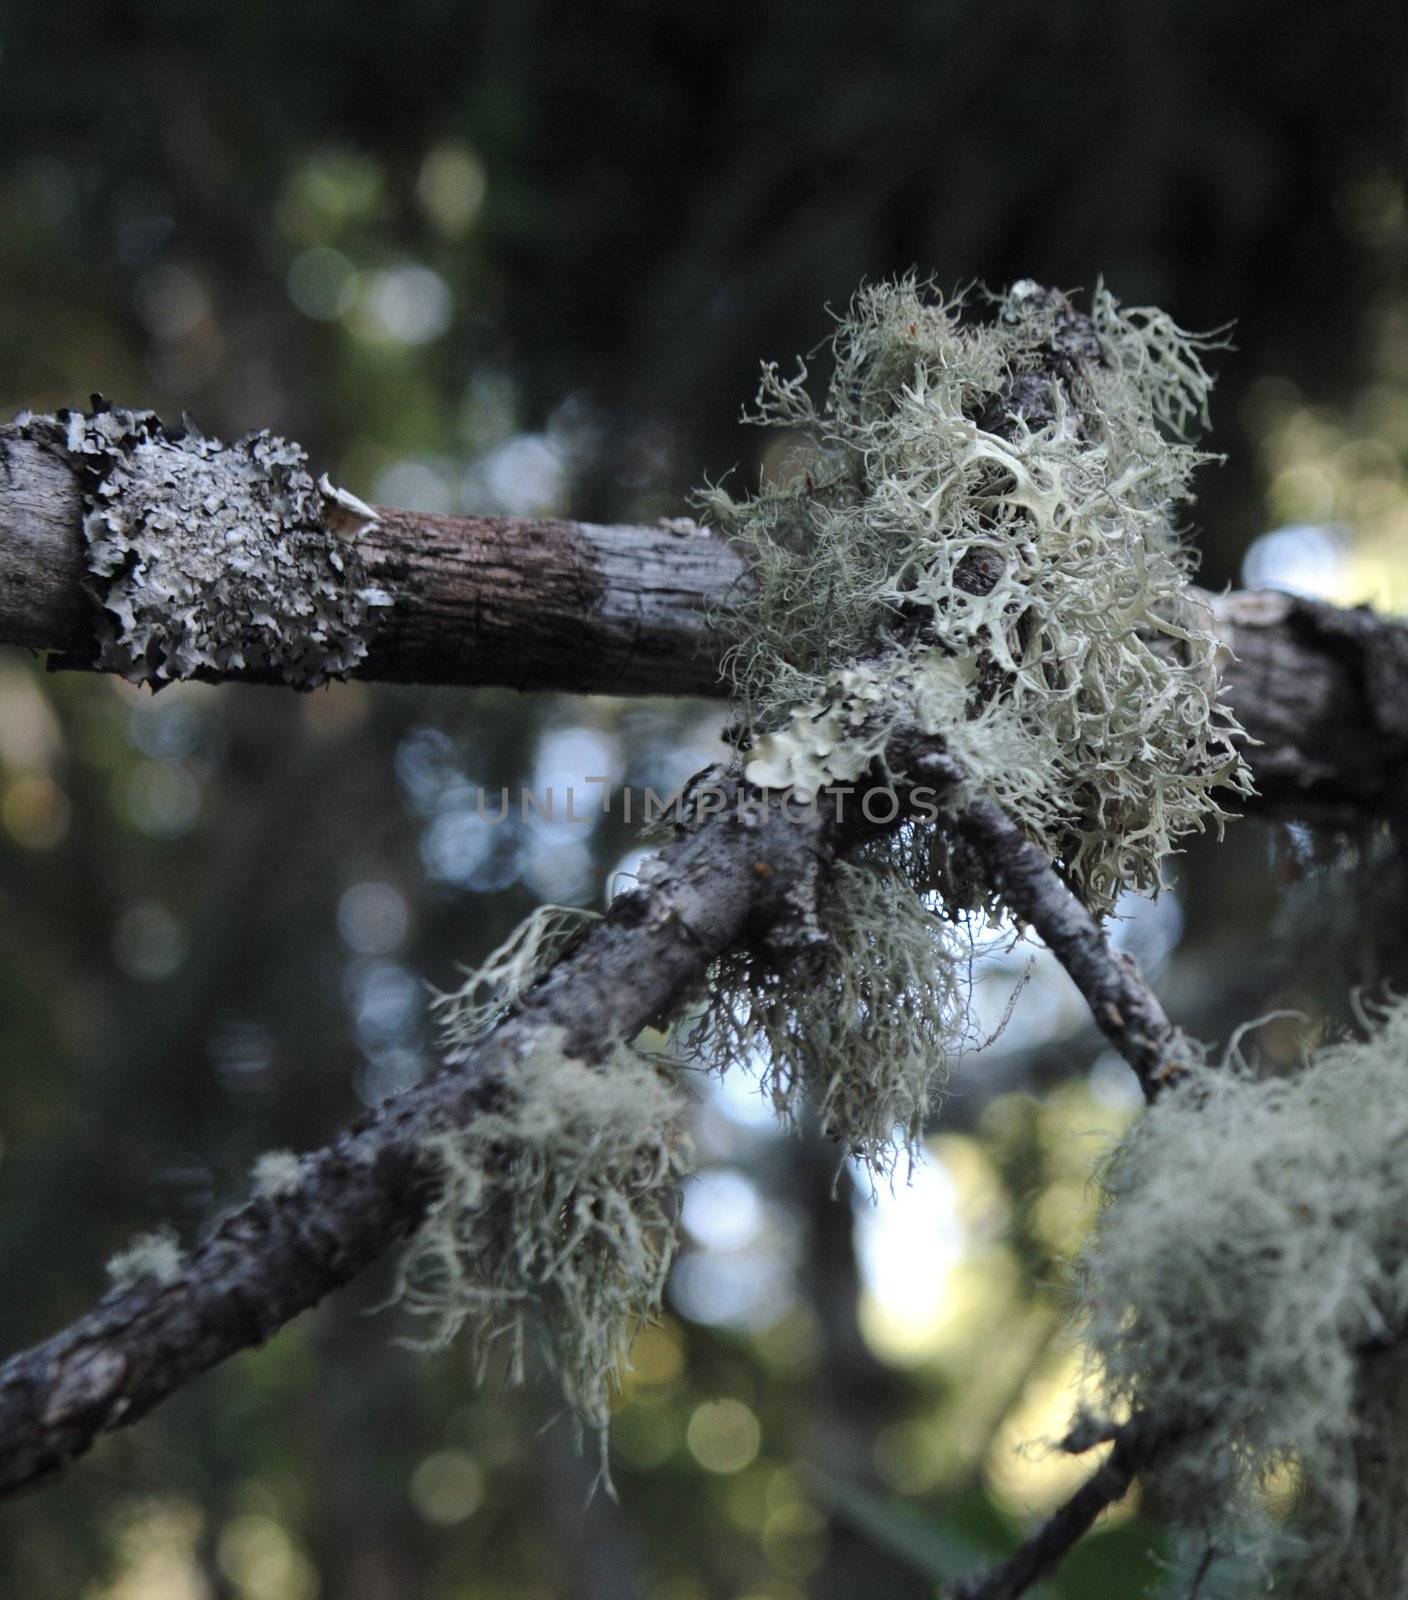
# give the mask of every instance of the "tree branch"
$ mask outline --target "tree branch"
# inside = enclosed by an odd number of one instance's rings
[[[1182,1032],[1171,1023],[1131,955],[1113,949],[1103,930],[1055,871],[1049,859],[994,802],[983,798],[970,804],[959,817],[958,830],[982,859],[987,877],[1008,910],[1039,933],[1084,997],[1097,1025],[1135,1072],[1148,1101],[1194,1062],[1194,1050]]]
[[[723,643],[706,629],[705,612],[725,606],[744,569],[728,545],[685,520],[648,527],[595,525],[566,520],[446,516],[382,508],[355,541],[366,579],[394,601],[375,612],[355,674],[361,679],[618,694],[720,695],[718,662]],[[97,664],[100,611],[89,591],[91,580],[83,523],[90,464],[67,447],[63,417],[32,419],[0,429],[0,641],[46,652],[55,667],[89,669]],[[233,665],[198,673],[208,681],[271,681],[257,665]],[[207,464],[212,477],[226,464],[218,455]],[[241,561],[240,545],[232,545],[228,557]],[[234,465],[240,446],[225,451]]]
[[[393,602],[372,612],[356,678],[618,694],[723,695],[719,664],[728,645],[727,611],[747,577],[738,557],[723,540],[683,520],[651,527],[603,526],[560,520],[441,516],[383,508],[355,542],[366,579]],[[1372,615],[1266,591],[1207,597],[1227,648],[1222,664],[1224,694],[1251,740],[1245,750],[1260,792],[1252,807],[1343,824],[1399,812],[1408,788],[1408,627]],[[63,446],[57,418],[0,428],[0,641],[45,652],[56,667],[89,668],[97,661],[99,610],[84,584],[89,579],[83,520],[86,465]],[[269,682],[268,672],[245,664],[200,672],[206,678]]]
[[[1051,1574],[1106,1510],[1124,1497],[1136,1477],[1161,1449],[1169,1436],[1144,1417],[1138,1417],[1113,1432],[1113,1448],[1100,1466],[1006,1562],[979,1577],[958,1582],[951,1591],[952,1600],[1017,1600],[1036,1584]]]
[[[466,1123],[492,1105],[505,1071],[530,1035],[548,1026],[566,1030],[565,1049],[592,1060],[695,991],[711,958],[754,927],[763,929],[789,914],[791,887],[809,881],[830,844],[814,819],[788,820],[781,808],[745,797],[742,810],[715,817],[667,848],[642,875],[642,886],[619,897],[583,943],[565,956],[461,1069],[443,1069],[425,1083],[393,1098],[304,1161],[298,1183],[272,1197],[256,1198],[221,1221],[170,1281],[112,1290],[87,1314],[57,1336],[0,1366],[0,1494],[12,1492],[59,1470],[103,1433],[133,1421],[186,1381],[271,1333],[359,1272],[417,1225],[436,1181],[419,1154],[428,1132]],[[764,876],[753,869],[761,859],[772,869]]]
[[[639,887],[616,898],[604,919],[558,961],[461,1069],[443,1069],[424,1084],[391,1099],[303,1162],[298,1184],[275,1196],[257,1198],[221,1221],[170,1280],[110,1291],[93,1311],[53,1338],[0,1366],[0,1496],[60,1470],[104,1433],[135,1420],[186,1381],[273,1332],[363,1269],[417,1226],[436,1181],[419,1154],[429,1132],[463,1124],[492,1105],[504,1076],[530,1034],[550,1025],[564,1029],[566,1050],[590,1060],[689,1002],[714,957],[734,944],[766,938],[781,958],[806,948],[819,872],[865,837],[853,806],[845,823],[828,804],[799,808],[729,779],[722,810],[713,810],[641,869]],[[1178,1052],[1180,1040],[1130,960],[1114,952],[1088,916],[1082,924],[1053,868],[990,802],[979,802],[961,823],[1015,911],[1043,934],[1090,999],[1116,998],[1097,1019],[1151,1092]],[[895,766],[911,768],[931,793],[955,772],[940,753],[919,757],[911,735],[899,735],[892,751]]]

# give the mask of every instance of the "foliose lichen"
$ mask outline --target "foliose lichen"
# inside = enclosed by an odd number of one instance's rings
[[[1115,1411],[1137,1410],[1184,1430],[1148,1472],[1147,1480],[1173,1519],[1222,1550],[1269,1548],[1268,1486],[1294,1484],[1295,1497],[1285,1528],[1301,1551],[1277,1576],[1276,1594],[1372,1600],[1408,1591],[1408,1511],[1402,1493],[1408,1465],[1404,1357],[1391,1348],[1408,1326],[1408,1004],[1400,1000],[1381,1010],[1366,1038],[1322,1048],[1304,1069],[1288,1077],[1256,1078],[1235,1060],[1194,1070],[1141,1117],[1117,1147],[1103,1173],[1106,1204],[1079,1268],[1078,1297],[1092,1383],[1101,1403]]]
[[[152,686],[192,677],[245,671],[307,689],[351,671],[366,654],[371,620],[392,598],[368,580],[355,537],[377,519],[372,509],[324,478],[314,483],[302,447],[266,432],[250,433],[228,447],[191,426],[169,430],[155,414],[96,405],[92,413],[61,413],[65,447],[83,470],[88,586],[99,606],[97,667]]]
[[[689,1165],[685,1102],[667,1066],[619,1045],[602,1062],[588,1063],[563,1054],[561,1030],[543,1030],[505,1070],[499,1105],[466,1125],[432,1135],[423,1147],[439,1178],[438,1195],[401,1264],[398,1295],[407,1309],[430,1320],[429,1347],[443,1346],[463,1331],[470,1339],[482,1379],[495,1352],[505,1351],[509,1379],[521,1382],[534,1347],[580,1420],[604,1431],[613,1387],[639,1325],[656,1315],[675,1246],[677,1186]]]

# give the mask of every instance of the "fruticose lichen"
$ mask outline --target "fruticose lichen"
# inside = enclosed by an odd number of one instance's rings
[[[762,962],[754,952],[740,951],[716,963],[707,1004],[690,1040],[694,1050],[717,1068],[735,1064],[758,1071],[763,1089],[784,1121],[794,1121],[805,1103],[815,1109],[822,1131],[877,1173],[890,1173],[901,1153],[916,1149],[935,1094],[970,1035],[967,1019],[967,961],[955,930],[890,863],[839,864],[824,889],[817,913],[829,936],[826,945],[776,966]]]
[[[136,1236],[126,1248],[112,1256],[107,1262],[106,1270],[114,1285],[124,1288],[132,1287],[148,1278],[163,1286],[171,1283],[179,1277],[184,1257],[178,1237],[172,1228],[164,1228]]]
[[[1205,344],[1153,309],[1125,310],[1101,288],[1083,320],[1062,295],[1019,283],[981,320],[910,279],[863,290],[833,335],[834,372],[823,405],[808,395],[805,368],[792,380],[765,366],[755,421],[796,432],[805,448],[792,474],[741,501],[716,488],[701,497],[705,515],[741,547],[752,573],[729,663],[751,752],[745,771],[753,782],[815,785],[864,772],[890,726],[913,721],[925,732],[949,732],[971,783],[992,790],[1053,857],[1092,910],[1108,911],[1123,888],[1155,889],[1161,860],[1179,836],[1221,816],[1217,790],[1246,788],[1245,773],[1230,747],[1231,715],[1217,702],[1212,622],[1188,593],[1192,557],[1176,526],[1194,467],[1207,458],[1185,440],[1189,427],[1204,420],[1211,381],[1200,359]]]
[[[563,1054],[561,1030],[545,1030],[504,1071],[502,1096],[494,1111],[430,1137],[423,1148],[441,1180],[438,1196],[401,1265],[399,1296],[408,1309],[432,1321],[427,1344],[437,1348],[467,1330],[482,1378],[495,1351],[506,1350],[509,1378],[521,1382],[530,1348],[535,1346],[580,1420],[604,1431],[612,1389],[638,1327],[657,1313],[676,1240],[676,1196],[690,1157],[684,1126],[686,1104],[666,1066],[618,1045],[605,1060],[590,1064]]]
[[[909,281],[863,291],[837,330],[829,398],[818,409],[803,384],[764,369],[760,421],[798,431],[811,453],[788,480],[740,501],[710,490],[704,510],[743,550],[753,583],[728,623],[746,780],[803,793],[896,780],[893,734],[920,734],[948,766],[936,828],[902,824],[791,891],[798,926],[717,961],[691,1044],[710,1067],[752,1066],[784,1118],[811,1104],[827,1134],[882,1174],[917,1140],[950,1062],[972,1041],[962,917],[992,898],[942,822],[976,790],[993,795],[1050,854],[1089,907],[1107,912],[1123,889],[1156,887],[1161,855],[1187,830],[1221,817],[1216,790],[1246,787],[1217,691],[1211,621],[1189,595],[1190,556],[1174,524],[1200,454],[1183,436],[1206,412],[1202,344],[1156,311],[1125,311],[1100,290],[1086,319],[1062,296],[1019,284],[981,321]],[[519,1371],[533,1332],[580,1416],[604,1422],[610,1377],[636,1322],[657,1304],[673,1240],[668,1200],[684,1166],[680,1099],[658,1070],[622,1047],[590,1066],[541,1041],[506,1069],[500,1110],[429,1143],[444,1189],[405,1266],[403,1294],[445,1340],[468,1325],[482,1361],[502,1343]],[[465,1059],[496,1021],[525,1009],[532,986],[581,924],[581,915],[543,907],[441,1006],[450,1060]]]
[[[368,582],[355,537],[377,519],[370,507],[308,472],[302,447],[265,432],[249,434],[227,447],[192,427],[168,430],[154,413],[99,406],[91,413],[61,413],[64,446],[83,470],[88,585],[101,610],[97,667],[152,686],[186,678],[243,671],[307,689],[348,672],[366,655],[372,615],[392,603],[389,594]]]
[[[519,999],[584,927],[599,919],[599,914],[585,909],[546,905],[536,908],[478,968],[465,970],[465,981],[457,991],[436,995],[435,1006],[440,1015],[441,1037],[447,1061],[459,1061]]]
[[[836,1138],[882,1167],[893,1129],[912,1140],[929,1094],[969,1035],[957,938],[942,922],[991,905],[991,892],[965,853],[948,847],[942,823],[978,792],[994,798],[1049,855],[1092,912],[1108,913],[1122,891],[1157,889],[1162,858],[1187,831],[1223,818],[1218,792],[1247,789],[1229,712],[1218,702],[1212,618],[1190,592],[1191,556],[1176,523],[1201,454],[1185,437],[1207,414],[1206,341],[1185,333],[1158,310],[1124,310],[1101,288],[1083,317],[1065,296],[1022,282],[980,314],[909,279],[862,290],[832,337],[834,369],[822,404],[809,394],[805,366],[792,380],[765,366],[754,421],[795,432],[800,445],[790,474],[739,500],[716,488],[700,496],[704,514],[742,550],[752,582],[729,621],[744,776],[753,784],[812,796],[834,785],[880,786],[910,776],[896,768],[894,734],[920,735],[959,774],[936,794],[939,828],[901,828],[871,843],[821,896],[817,919],[832,953],[779,965],[762,949],[721,962],[699,1038],[723,1061],[752,1060],[785,1110],[804,1092]]]
[[[1267,1489],[1291,1483],[1297,1490],[1285,1531],[1299,1540],[1300,1554],[1277,1575],[1276,1594],[1370,1600],[1408,1592],[1408,1422],[1404,1357],[1387,1348],[1408,1329],[1408,1001],[1385,1007],[1366,1039],[1322,1048],[1304,1069],[1290,1077],[1257,1079],[1236,1063],[1200,1068],[1160,1098],[1119,1144],[1102,1177],[1108,1200],[1082,1264],[1078,1293],[1093,1382],[1105,1406],[1139,1411],[1186,1431],[1157,1458],[1147,1480],[1173,1518],[1221,1549],[1264,1546],[1270,1530]]]

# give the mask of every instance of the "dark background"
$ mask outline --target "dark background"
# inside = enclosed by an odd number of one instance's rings
[[[1408,576],[1408,231],[1404,184],[1408,57],[1401,6],[1249,3],[543,4],[61,4],[0,13],[0,403],[50,409],[101,392],[230,434],[265,425],[298,437],[341,484],[388,504],[634,519],[679,513],[705,473],[754,477],[767,439],[737,426],[760,360],[812,349],[857,283],[914,267],[946,286],[1027,276],[1162,305],[1190,327],[1236,322],[1236,351],[1219,356],[1214,441],[1228,461],[1204,474],[1196,535],[1212,585],[1252,575],[1397,608]],[[1096,1134],[1129,1116],[1128,1086],[1088,1039],[1063,982],[1040,963],[1002,1046],[967,1067],[915,1185],[871,1202],[832,1197],[831,1151],[767,1128],[738,1087],[700,1090],[703,1171],[665,1326],[646,1341],[614,1430],[619,1506],[598,1495],[547,1392],[479,1393],[461,1355],[414,1356],[370,1280],[195,1386],[42,1493],[0,1509],[0,1594],[8,1600],[490,1600],[578,1596],[681,1600],[927,1595],[936,1576],[997,1551],[1072,1482],[1070,1466],[1015,1446],[1060,1429],[1074,1358],[1060,1337],[1062,1264],[1086,1224]],[[425,983],[447,986],[540,899],[597,905],[640,839],[619,817],[590,831],[478,825],[471,786],[577,781],[594,772],[670,787],[711,756],[719,714],[708,706],[343,686],[305,698],[260,690],[176,688],[154,700],[111,681],[56,677],[14,650],[0,653],[0,1343],[11,1349],[50,1332],[100,1291],[104,1258],[163,1220],[189,1235],[239,1195],[259,1151],[318,1143],[359,1108],[424,1071],[434,1050]],[[1209,1036],[1286,1002],[1305,1013],[1261,1030],[1273,1060],[1320,1028],[1346,982],[1381,979],[1401,914],[1364,911],[1373,840],[1313,841],[1247,822],[1178,863],[1176,890],[1127,924],[1178,1011]],[[1062,1594],[1123,1597],[1158,1579],[1157,1521],[1125,1516],[1072,1564]],[[996,1008],[1022,961],[998,954],[984,965]]]

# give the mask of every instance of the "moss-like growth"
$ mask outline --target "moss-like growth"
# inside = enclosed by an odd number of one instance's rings
[[[1150,1478],[1174,1516],[1224,1549],[1260,1539],[1268,1530],[1262,1491],[1270,1479],[1299,1483],[1300,1505],[1290,1524],[1308,1553],[1286,1576],[1292,1594],[1371,1600],[1408,1591],[1408,1517],[1402,1497],[1408,1457],[1402,1400],[1403,1357],[1376,1352],[1408,1327],[1408,1005],[1386,1008],[1368,1039],[1325,1048],[1296,1076],[1260,1081],[1234,1063],[1195,1071],[1147,1112],[1118,1146],[1103,1177],[1109,1199],[1081,1267],[1080,1300],[1094,1377],[1108,1405],[1141,1409],[1189,1431],[1158,1459]]]
[[[304,1164],[302,1158],[289,1150],[273,1150],[261,1154],[256,1160],[251,1171],[251,1187],[254,1195],[265,1198],[273,1198],[294,1193],[299,1187],[304,1176]]]
[[[717,489],[702,496],[705,515],[740,544],[756,577],[729,661],[748,737],[757,740],[747,772],[754,781],[816,784],[863,771],[889,723],[914,719],[929,732],[949,731],[973,782],[996,789],[1011,812],[1053,856],[1093,910],[1109,910],[1122,888],[1156,888],[1161,858],[1179,836],[1221,816],[1216,790],[1247,784],[1228,742],[1232,719],[1216,701],[1212,629],[1188,596],[1191,556],[1176,527],[1194,467],[1206,459],[1184,436],[1205,415],[1210,379],[1200,360],[1205,344],[1155,310],[1124,310],[1101,289],[1083,325],[1062,296],[1019,283],[980,321],[908,280],[862,291],[832,338],[835,368],[823,405],[814,403],[804,381],[765,367],[756,421],[799,432],[809,449],[794,475],[740,501]],[[996,744],[971,736],[965,724],[981,718],[1001,734]]]
[[[519,1382],[534,1344],[580,1419],[604,1431],[612,1385],[638,1326],[657,1312],[674,1248],[677,1186],[688,1166],[689,1150],[683,1127],[686,1104],[665,1067],[619,1045],[602,1063],[591,1064],[563,1055],[560,1034],[550,1030],[505,1068],[501,1101],[493,1112],[429,1138],[424,1151],[439,1171],[440,1192],[402,1263],[398,1294],[410,1311],[430,1319],[429,1347],[442,1346],[465,1330],[472,1341],[481,1377],[496,1349],[507,1351],[509,1377]]]

